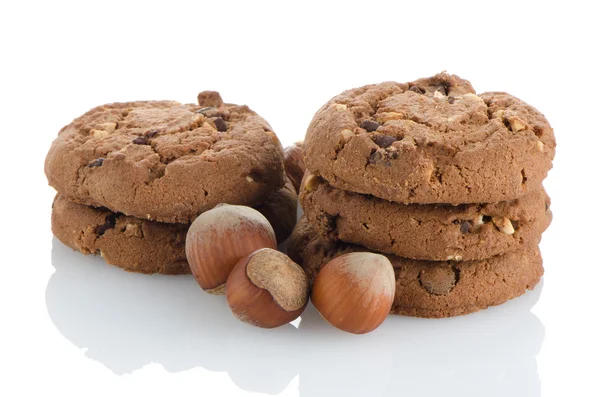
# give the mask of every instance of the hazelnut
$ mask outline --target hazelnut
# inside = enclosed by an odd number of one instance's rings
[[[297,142],[292,145],[285,148],[284,153],[284,162],[286,174],[291,181],[297,193],[299,192],[301,182],[305,172],[305,168],[303,148],[303,142]]]
[[[309,286],[308,279],[303,269],[286,255],[278,251],[264,247],[240,259],[232,271],[227,281],[226,293],[228,303],[234,315],[240,320],[262,328],[272,328],[284,325],[298,318],[306,307],[308,300]]]
[[[395,289],[395,276],[393,268],[389,260],[383,255],[366,252],[356,252],[340,256],[327,263],[320,271],[314,281],[311,300],[324,319],[334,326],[347,332],[358,334],[366,333],[375,329],[383,322],[390,311],[394,299]]]
[[[191,270],[200,286],[206,291],[213,294],[224,294],[225,283],[232,269],[241,258],[261,248],[276,248],[277,244],[273,228],[265,217],[253,208],[236,205],[221,204],[216,207],[203,213],[194,220],[187,233],[186,240],[186,254]]]

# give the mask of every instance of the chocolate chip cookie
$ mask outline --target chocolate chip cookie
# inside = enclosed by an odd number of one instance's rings
[[[538,110],[507,93],[491,92],[477,95],[471,84],[457,76],[443,73],[408,83],[387,82],[349,90],[333,98],[317,112],[308,128],[305,141],[306,168],[341,189],[375,196],[386,200],[404,203],[482,203],[512,200],[539,189],[542,181],[551,167],[556,145],[553,131],[547,120]]]
[[[171,101],[154,101],[115,103],[94,108],[63,128],[51,146],[45,162],[45,171],[50,185],[71,201],[96,207],[104,207],[116,212],[145,219],[174,223],[189,223],[198,215],[220,203],[238,204],[255,206],[265,201],[269,195],[284,186],[283,148],[267,122],[247,107],[224,103],[217,92],[203,92],[198,95],[198,105],[184,105]]]
[[[473,312],[503,303],[526,292],[537,284],[543,274],[542,259],[537,246],[522,246],[518,250],[483,260],[438,262],[413,260],[391,255],[387,255],[395,269],[396,283],[396,291],[391,313],[419,317],[447,317],[461,315]],[[292,259],[301,265],[306,271],[311,284],[321,267],[337,256],[350,252],[369,251],[360,246],[337,242],[328,241],[319,236],[303,217],[290,237],[289,253]]]
[[[190,274],[185,252],[185,241],[189,224],[165,223],[141,219],[113,212],[104,208],[96,208],[71,202],[61,195],[57,195],[53,204],[52,217],[52,230],[55,236],[66,245],[85,254],[95,254],[102,255],[106,262],[129,271],[144,273]],[[279,243],[285,240],[295,226],[296,220],[297,197],[292,183],[288,180],[283,188],[271,194],[268,201],[256,208],[269,220],[275,231]]]
[[[491,204],[463,204],[456,206],[448,204],[402,204],[379,199],[372,196],[344,191],[333,187],[324,180],[309,173],[303,182],[300,199],[306,217],[318,233],[328,238],[362,245],[371,249],[414,259],[431,260],[465,260],[484,259],[518,249],[523,245],[532,246],[539,243],[542,233],[550,224],[552,217],[549,198],[543,189],[530,192],[519,199]]]

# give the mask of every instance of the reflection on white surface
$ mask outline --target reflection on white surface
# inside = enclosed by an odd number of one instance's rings
[[[61,333],[91,359],[99,361],[116,374],[132,373],[150,363],[158,363],[171,373],[199,367],[212,371],[225,371],[236,385],[244,390],[278,395],[299,374],[299,396],[395,396],[399,395],[524,396],[540,396],[536,359],[544,338],[544,326],[530,310],[539,298],[541,287],[509,303],[474,314],[450,319],[432,320],[390,316],[379,329],[369,335],[357,336],[337,331],[322,320],[311,305],[303,315],[298,328],[291,325],[272,330],[258,329],[239,322],[231,314],[224,298],[204,294],[191,276],[150,276],[128,273],[106,264],[99,258],[81,255],[53,239],[52,262],[56,271],[49,280],[46,292],[46,304],[53,323]]]

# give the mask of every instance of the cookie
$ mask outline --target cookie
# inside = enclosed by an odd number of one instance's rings
[[[317,112],[307,130],[305,142],[305,159],[307,169],[341,189],[375,196],[386,200],[404,203],[450,203],[454,204],[496,202],[515,199],[539,188],[552,165],[556,144],[553,131],[545,117],[530,105],[506,93],[494,92],[477,95],[469,82],[454,75],[440,74],[408,83],[388,82],[349,90],[333,98]]]
[[[189,224],[165,223],[141,219],[113,212],[107,209],[90,207],[68,201],[64,196],[57,195],[53,204],[52,217],[52,231],[59,240],[71,248],[86,254],[100,254],[106,262],[129,271],[144,273],[181,274],[190,274],[185,252],[185,241]],[[296,223],[296,196],[293,185],[288,181],[282,189],[271,194],[268,202],[256,207],[271,223],[280,243],[288,237]]]
[[[284,149],[284,163],[287,176],[292,182],[298,194],[300,187],[300,185],[304,175],[305,170],[303,142],[297,142],[289,146]]]
[[[276,236],[277,242],[280,244],[289,237],[295,226],[297,221],[298,199],[295,187],[290,179],[286,177],[286,182],[283,188],[271,194],[266,202],[261,205],[255,207],[255,209],[262,213],[269,221],[273,228]]]
[[[436,318],[462,315],[484,309],[490,306],[501,304],[524,293],[536,285],[543,274],[542,258],[537,246],[522,246],[518,250],[484,260],[435,262],[414,260],[391,255],[387,255],[395,269],[396,283],[396,291],[391,313],[411,316]],[[288,252],[291,258],[305,268],[311,284],[321,267],[337,256],[351,252],[368,250],[360,246],[325,240],[317,234],[304,217],[299,222],[290,238]]]
[[[223,103],[217,92],[203,92],[198,95],[198,105],[184,105],[171,101],[154,101],[115,103],[94,108],[64,127],[53,142],[45,161],[45,171],[50,185],[71,201],[98,207],[140,218],[164,222],[189,223],[201,213],[222,202],[255,206],[265,201],[269,195],[284,186],[283,148],[267,122],[247,107]]]
[[[332,239],[361,245],[377,251],[385,252],[408,258],[427,260],[465,260],[484,259],[518,249],[523,245],[530,246],[538,244],[542,233],[550,224],[552,217],[549,198],[543,189],[531,192],[519,199],[491,204],[463,204],[456,206],[448,204],[402,204],[379,199],[372,196],[344,191],[333,187],[322,179],[308,173],[299,196],[305,215],[318,233]]]

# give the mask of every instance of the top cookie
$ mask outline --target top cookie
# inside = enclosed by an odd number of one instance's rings
[[[198,105],[177,103],[172,101],[145,101],[109,104],[92,109],[63,128],[51,146],[45,162],[45,171],[50,185],[71,201],[94,206],[100,206],[135,217],[174,223],[190,223],[199,214],[222,202],[255,206],[265,201],[272,192],[284,185],[283,148],[267,122],[247,107],[223,103],[218,92],[203,92],[198,95]]]
[[[442,73],[435,76],[401,84],[392,82],[366,86],[346,91],[332,99],[317,112],[308,128],[305,141],[305,157],[307,169],[325,179],[334,187],[403,203],[449,203],[453,204],[495,202],[516,199],[531,191],[538,190],[552,164],[556,145],[553,131],[544,116],[530,105],[506,93],[493,92],[477,95],[469,82],[454,75]]]

